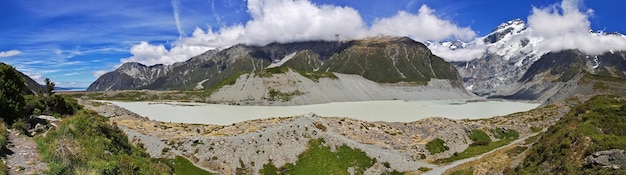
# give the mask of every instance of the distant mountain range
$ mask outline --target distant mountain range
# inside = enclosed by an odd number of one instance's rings
[[[263,46],[236,45],[223,50],[210,50],[187,61],[168,65],[158,65],[148,66],[132,62],[126,63],[117,69],[103,75],[90,85],[87,91],[105,91],[141,89],[162,90],[177,90],[208,89],[212,92],[216,92],[225,85],[232,85],[239,81],[253,81],[240,75],[261,75],[269,72],[287,75],[290,71],[299,73],[303,76],[324,73],[360,76],[366,80],[383,85],[419,86],[428,84],[432,80],[445,80],[453,87],[460,91],[468,90],[480,96],[502,98],[545,101],[553,96],[570,81],[575,81],[585,72],[603,76],[626,77],[626,51],[609,52],[599,55],[587,55],[577,50],[567,50],[559,52],[542,52],[537,48],[542,39],[529,37],[525,34],[531,30],[522,20],[516,19],[501,24],[492,32],[479,41],[485,45],[485,54],[470,61],[448,63],[431,52],[426,45],[431,46],[435,45],[447,47],[453,50],[477,45],[476,41],[468,43],[457,41],[422,44],[406,37],[381,37],[347,41],[314,41],[287,43],[275,43]],[[264,84],[255,84],[256,88],[261,88],[267,91],[265,96],[259,98],[267,98],[270,90],[267,77],[260,76]],[[344,84],[338,86],[348,89],[355,89]],[[252,95],[248,99],[254,101],[258,99]],[[282,93],[301,93],[291,90]]]

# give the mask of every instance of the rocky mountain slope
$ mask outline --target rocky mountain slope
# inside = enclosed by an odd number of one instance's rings
[[[450,80],[438,79],[433,79],[424,85],[418,85],[406,83],[402,84],[381,84],[364,78],[358,75],[335,73],[331,74],[327,77],[316,79],[312,79],[305,74],[303,75],[290,69],[283,73],[267,75],[249,74],[244,74],[240,75],[234,84],[225,86],[216,91],[210,96],[208,101],[219,103],[224,103],[246,105],[298,105],[322,103],[350,101],[389,100],[421,100],[444,99],[464,99],[475,98],[474,95],[457,86],[453,86]]]
[[[461,80],[454,66],[432,54],[426,46],[406,37],[377,37],[360,40],[344,41],[316,41],[289,43],[275,43],[264,46],[254,46],[238,45],[220,51],[212,50],[184,62],[171,65],[146,66],[138,63],[126,63],[116,70],[103,75],[89,87],[87,91],[106,91],[132,89],[149,89],[156,90],[179,89],[205,89],[211,93],[227,85],[233,85],[238,82],[237,87],[245,86],[248,90],[222,90],[208,101],[236,102],[241,101],[259,101],[262,97],[266,101],[272,101],[277,96],[295,96],[305,94],[309,100],[301,100],[302,103],[317,103],[338,100],[342,101],[354,99],[406,99],[404,95],[386,95],[383,90],[374,95],[367,95],[362,98],[354,96],[348,97],[352,93],[343,93],[342,90],[363,90],[362,86],[375,87],[391,87],[399,90],[405,87],[416,90],[415,86],[435,85],[426,87],[442,86],[446,90],[452,89],[455,98],[463,98],[472,97],[461,86]],[[271,89],[275,86],[269,83],[274,76],[286,78],[279,83],[297,83],[302,85],[289,89]],[[308,98],[311,96],[320,96],[320,86],[325,86],[329,89],[335,88],[335,94],[343,97],[335,98],[323,97]],[[250,78],[238,80],[243,73]],[[334,82],[328,85],[318,83]],[[336,74],[343,74],[339,79]],[[416,97],[410,99],[425,99]]]
[[[569,81],[585,72],[604,76],[625,77],[626,59],[624,51],[613,51],[598,55],[588,55],[576,50],[568,50],[557,52],[543,52],[537,47],[544,39],[527,34],[533,30],[527,26],[524,21],[517,19],[499,25],[494,31],[477,41],[466,43],[459,41],[428,44],[433,45],[445,46],[451,49],[484,47],[486,53],[472,61],[458,62],[453,62],[463,79],[465,88],[481,96],[510,98],[517,99],[545,101]],[[592,33],[596,36],[606,33]]]
[[[89,87],[87,91],[102,91],[136,89],[191,89],[197,87],[209,87],[234,74],[242,72],[257,72],[269,67],[288,67],[297,71],[308,72],[318,71],[360,75],[365,78],[380,83],[415,82],[428,82],[431,78],[440,79],[447,79],[455,83],[461,83],[458,74],[452,66],[433,54],[422,44],[407,38],[383,37],[338,42],[328,41],[317,41],[290,43],[274,43],[263,47],[255,46],[237,45],[221,51],[212,50],[192,58],[188,61],[167,66],[162,65],[148,66],[137,63],[127,63],[116,70],[103,75]]]

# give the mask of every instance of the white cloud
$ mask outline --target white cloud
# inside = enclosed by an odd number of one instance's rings
[[[180,0],[172,0],[171,2],[173,9],[173,13],[175,21],[176,26],[179,34],[179,37],[184,37],[185,35],[184,31],[181,24],[179,15],[180,7]]]
[[[169,50],[166,49],[164,45],[152,45],[144,41],[139,44],[132,46],[130,52],[134,55],[128,58],[122,59],[122,62],[139,62],[146,65],[163,64],[172,64],[176,62],[180,62],[185,61],[190,58],[194,56],[199,55],[211,48],[204,46],[182,44],[178,44],[174,47]]]
[[[366,31],[366,26],[358,11],[350,7],[342,7],[327,5],[318,6],[308,1],[278,0],[249,0],[248,7],[252,20],[246,23],[245,34],[243,43],[263,45],[273,42],[287,42],[307,40],[335,40],[337,34],[343,39],[351,39],[363,37]]]
[[[404,36],[409,36],[418,41],[435,40],[442,40],[453,36],[459,39],[466,40],[472,39],[477,35],[474,31],[468,27],[462,28],[445,19],[440,18],[434,14],[434,10],[425,5],[422,5],[417,14],[412,14],[402,11],[398,12],[395,16],[389,18],[377,19],[372,26],[371,30],[371,34],[395,35]]]
[[[10,50],[8,51],[4,51],[0,52],[0,57],[9,57],[17,55],[22,53],[21,51],[17,50]]]
[[[569,49],[578,49],[587,54],[596,55],[612,50],[624,50],[626,47],[626,37],[617,35],[608,35],[591,33],[589,17],[594,14],[592,9],[585,10],[581,10],[578,5],[582,2],[578,0],[563,0],[561,4],[557,4],[544,8],[533,8],[532,13],[528,18],[528,22],[529,26],[532,30],[531,35],[545,38],[543,42],[539,43],[539,48],[544,51],[559,51]]]
[[[452,50],[448,46],[442,45],[434,44],[427,47],[432,51],[432,53],[448,61],[468,61],[473,59],[480,58],[483,56],[486,51],[486,45],[482,44],[470,46],[469,47]]]
[[[588,15],[591,15],[591,11],[584,13],[580,12],[576,0],[563,0],[560,5],[556,5],[556,4],[546,8],[539,8],[533,7],[532,13],[528,18],[528,24],[535,34],[546,37],[554,37],[579,33],[587,33],[590,29],[590,23],[588,19]]]
[[[93,77],[97,78],[103,75],[108,72],[110,71],[108,70],[99,70],[92,72]]]
[[[253,45],[263,45],[275,42],[289,42],[311,40],[332,40],[358,39],[376,35],[409,36],[419,41],[432,40],[440,40],[453,37],[464,39],[471,39],[477,34],[469,28],[461,28],[449,21],[438,17],[434,14],[434,10],[424,5],[416,15],[401,11],[394,17],[378,19],[370,29],[365,23],[357,10],[350,7],[344,7],[328,5],[318,5],[305,0],[249,0],[247,6],[251,19],[244,24],[237,24],[223,27],[215,31],[196,28],[191,37],[182,38],[169,50],[162,45],[152,45],[147,42],[142,42],[130,48],[132,57],[121,59],[122,62],[135,61],[146,65],[161,64],[170,64],[183,61],[210,49],[227,47],[241,43]]]

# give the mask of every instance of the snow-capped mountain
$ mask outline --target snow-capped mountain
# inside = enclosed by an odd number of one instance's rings
[[[529,28],[523,20],[519,19],[515,19],[501,24],[495,28],[492,32],[485,36],[470,42],[457,41],[433,43],[427,43],[430,49],[437,48],[446,47],[451,50],[456,51],[463,49],[466,50],[475,50],[482,51],[482,54],[472,57],[468,55],[467,61],[451,61],[456,67],[463,79],[465,88],[481,96],[504,96],[512,94],[519,90],[521,86],[526,83],[520,81],[532,65],[549,52],[538,48],[544,38],[532,35],[532,28]],[[593,73],[599,66],[598,59],[593,59],[603,55],[586,55],[586,70]],[[593,33],[593,36],[606,35],[608,34],[600,32],[598,33]],[[609,35],[622,35],[612,33]]]

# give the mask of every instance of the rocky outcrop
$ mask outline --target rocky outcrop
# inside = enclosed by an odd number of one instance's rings
[[[624,168],[626,167],[626,150],[615,149],[611,149],[611,150],[600,151],[596,152],[591,155],[587,156],[585,159],[585,166],[601,166],[607,168],[617,169]]]

